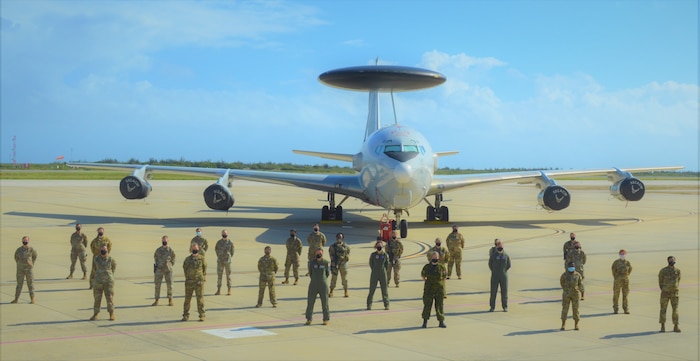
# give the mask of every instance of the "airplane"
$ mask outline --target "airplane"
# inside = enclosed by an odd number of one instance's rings
[[[449,208],[442,204],[445,192],[465,187],[501,183],[534,184],[540,191],[536,198],[540,207],[548,211],[559,211],[568,207],[571,200],[571,193],[552,178],[559,176],[585,176],[606,175],[611,184],[610,195],[620,201],[640,201],[645,193],[645,185],[631,173],[683,169],[679,166],[622,169],[612,168],[581,170],[557,170],[523,171],[461,175],[435,175],[441,157],[457,154],[458,151],[434,152],[426,138],[416,130],[397,123],[381,126],[379,111],[379,93],[391,93],[393,103],[393,93],[430,88],[444,83],[447,79],[443,74],[430,70],[412,67],[389,65],[369,65],[336,69],[320,74],[319,81],[327,86],[356,91],[366,91],[369,95],[368,113],[363,143],[358,154],[348,154],[295,150],[294,153],[341,161],[350,162],[356,173],[351,175],[304,174],[233,169],[125,164],[85,163],[68,163],[70,167],[101,169],[128,169],[134,171],[120,181],[120,192],[125,199],[145,199],[153,189],[148,181],[154,172],[218,176],[218,181],[204,189],[203,195],[206,205],[213,210],[227,211],[235,204],[231,188],[234,179],[240,179],[306,188],[326,192],[328,204],[321,208],[321,221],[343,221],[342,204],[351,197],[394,213],[393,227],[400,231],[400,238],[406,238],[408,233],[408,221],[402,218],[403,213],[423,202],[427,203],[425,221],[449,222]],[[340,202],[336,202],[336,195],[344,196]]]

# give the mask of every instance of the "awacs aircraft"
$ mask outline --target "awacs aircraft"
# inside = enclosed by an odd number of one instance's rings
[[[404,212],[424,201],[426,205],[426,221],[449,221],[449,209],[442,204],[444,193],[461,187],[510,182],[534,184],[540,191],[537,197],[540,206],[549,211],[558,211],[569,207],[571,197],[569,192],[552,179],[557,176],[582,176],[605,175],[611,183],[610,194],[621,201],[640,201],[644,195],[646,186],[630,172],[680,169],[683,167],[664,167],[623,169],[613,168],[586,170],[530,171],[444,176],[434,174],[438,167],[438,159],[458,152],[434,152],[426,138],[414,129],[396,123],[381,127],[379,112],[379,92],[393,93],[434,87],[447,81],[445,76],[437,72],[418,68],[395,66],[376,65],[344,68],[325,72],[318,77],[321,82],[330,86],[369,93],[369,109],[363,145],[357,154],[345,154],[292,150],[296,153],[350,162],[357,173],[353,175],[337,175],[303,174],[227,169],[121,164],[73,163],[69,166],[102,169],[133,169],[133,173],[120,181],[120,193],[127,199],[143,199],[149,195],[151,187],[148,181],[155,172],[207,175],[218,177],[218,181],[205,189],[203,194],[206,205],[211,209],[226,211],[234,205],[234,198],[230,189],[235,178],[307,188],[326,192],[328,203],[321,209],[321,220],[343,220],[342,202],[351,197],[393,212],[396,226],[404,239],[407,235],[407,221],[401,218]],[[336,195],[344,196],[340,202],[336,202]]]

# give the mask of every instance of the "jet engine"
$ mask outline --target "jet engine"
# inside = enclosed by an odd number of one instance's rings
[[[144,179],[140,177],[134,175],[130,175],[123,178],[120,182],[120,191],[123,197],[127,199],[142,199],[147,197],[150,193],[152,189],[151,185]]]
[[[643,183],[639,179],[630,177],[620,180],[613,184],[610,188],[610,194],[616,198],[622,201],[638,201],[642,199],[645,193],[645,187]]]
[[[571,198],[570,194],[564,187],[557,185],[550,185],[540,192],[538,196],[538,201],[540,205],[545,209],[549,211],[557,211],[562,210],[566,208],[570,205]]]
[[[210,209],[217,210],[228,210],[233,206],[234,202],[234,198],[232,194],[228,188],[218,183],[215,183],[206,188],[203,194],[205,203]]]

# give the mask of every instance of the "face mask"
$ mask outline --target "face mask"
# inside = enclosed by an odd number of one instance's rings
[[[200,236],[203,234],[199,231],[197,231],[196,234],[196,236]]]
[[[457,229],[452,229],[454,230],[451,232],[456,233],[459,231]]]
[[[438,263],[438,259],[431,259],[431,263],[436,264]]]
[[[672,261],[667,263],[670,265],[668,266],[674,266],[676,262]]]
[[[198,255],[198,250],[196,249],[191,251],[193,252],[192,253],[196,255],[197,253]]]
[[[436,243],[436,246],[439,247],[441,246],[441,243]]]
[[[228,235],[222,234],[222,238],[224,238],[224,239],[228,237],[226,236]]]
[[[104,233],[102,232],[98,232],[98,236],[101,236],[99,237],[103,236]]]
[[[383,249],[381,248],[383,247],[379,246],[375,248],[378,250],[376,251],[380,251]]]
[[[497,247],[497,251],[499,251],[499,252],[503,251],[503,247]]]
[[[569,271],[570,273],[575,271],[575,267],[568,267],[567,269],[568,273]]]
[[[314,232],[318,232],[319,230],[319,228],[314,228]]]
[[[164,246],[167,246],[167,242],[162,242],[163,247]]]
[[[620,254],[620,259],[623,260],[625,259],[625,255],[624,254]]]
[[[575,247],[574,246],[575,250],[579,250],[581,248],[579,247]]]
[[[76,227],[76,231],[80,231],[82,229],[80,227]]]
[[[23,246],[24,245],[27,245],[29,243],[26,241],[22,241]]]
[[[396,240],[398,238],[396,236],[392,236],[392,239]]]
[[[317,254],[316,257],[317,259],[321,259],[322,258],[322,254]]]
[[[295,234],[291,233],[290,232],[290,237],[293,238],[295,237]]]
[[[106,255],[107,254],[107,250],[101,250],[100,253],[102,255]]]

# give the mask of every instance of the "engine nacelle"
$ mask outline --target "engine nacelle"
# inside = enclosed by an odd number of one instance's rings
[[[571,197],[569,192],[564,187],[557,185],[553,185],[547,187],[539,193],[538,197],[538,201],[540,205],[545,209],[551,211],[558,211],[567,208],[570,204]]]
[[[203,194],[205,203],[210,209],[217,210],[228,210],[233,206],[234,202],[234,198],[232,194],[228,188],[217,183],[215,183],[206,188]]]
[[[120,191],[123,197],[127,199],[142,199],[147,197],[150,193],[152,189],[151,185],[145,179],[132,175],[130,175],[123,178],[120,182]]]
[[[638,201],[642,199],[645,193],[645,187],[643,182],[636,178],[630,177],[621,180],[614,184],[610,187],[610,191],[611,195],[618,199],[622,201]]]

